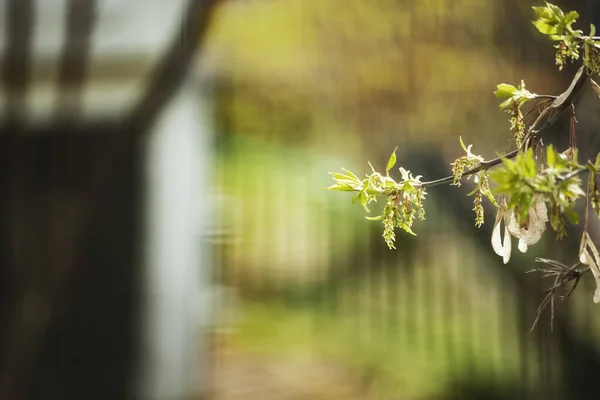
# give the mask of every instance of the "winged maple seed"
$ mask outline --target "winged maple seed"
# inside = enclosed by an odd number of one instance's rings
[[[537,243],[546,229],[546,224],[548,221],[547,209],[544,201],[542,195],[536,195],[536,200],[533,206],[529,210],[526,223],[522,224],[518,223],[514,210],[509,210],[506,202],[506,198],[503,199],[498,209],[491,238],[492,248],[499,256],[503,257],[503,261],[506,265],[510,259],[512,249],[511,236],[519,239],[518,248],[521,252],[525,253],[530,245]],[[501,237],[501,222],[504,222],[504,235],[503,240]]]
[[[584,232],[581,243],[580,248],[579,254],[580,262],[585,265],[589,266],[591,271],[594,276],[597,285],[593,299],[594,303],[600,303],[600,257],[598,252],[588,233]]]

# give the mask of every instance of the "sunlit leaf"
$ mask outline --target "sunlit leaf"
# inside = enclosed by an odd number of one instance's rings
[[[563,20],[565,25],[567,25],[571,24],[576,21],[579,17],[579,16],[578,12],[574,11],[570,11],[572,12],[567,13],[564,18]]]
[[[462,136],[459,136],[459,139],[461,146],[465,152],[468,152],[469,151],[467,147],[464,143],[462,139]]]
[[[346,185],[335,184],[326,188],[325,189],[325,190],[340,191],[356,191],[356,189]]]
[[[361,204],[365,210],[366,212],[370,212],[370,211],[367,205],[368,203],[368,197],[365,191],[361,191],[363,192],[360,192],[360,200]]]
[[[537,28],[540,33],[548,35],[552,35],[557,33],[557,29],[556,26],[551,25],[546,21],[542,20],[538,20],[536,21],[532,21],[532,24]]]
[[[360,179],[354,174],[350,171],[345,169],[346,168],[341,168],[342,170],[348,174],[348,176],[349,176],[358,181],[360,181]]]
[[[349,180],[350,177],[346,175],[338,173],[330,173],[334,179],[339,180]]]
[[[513,96],[513,95],[517,90],[517,88],[512,85],[506,84],[497,84],[497,89],[494,93],[496,97],[501,98],[508,98]]]
[[[532,8],[539,18],[545,19],[549,19],[553,17],[552,9],[546,6],[534,6]]]
[[[416,236],[416,234],[412,231],[410,227],[403,223],[399,223],[400,228],[407,232],[408,233],[414,236]]]
[[[386,167],[386,171],[388,174],[390,170],[395,166],[397,158],[396,155],[396,151],[398,147],[397,145],[396,147],[390,156]]]

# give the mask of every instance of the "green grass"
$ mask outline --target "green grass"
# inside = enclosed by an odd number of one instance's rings
[[[271,301],[247,303],[244,308],[244,319],[232,340],[234,347],[249,353],[276,357],[280,359],[309,356],[319,357],[325,360],[335,360],[369,381],[374,391],[381,395],[425,399],[438,397],[455,381],[474,379],[488,380],[491,376],[500,382],[510,383],[518,377],[518,350],[515,339],[510,334],[497,340],[499,327],[486,321],[485,312],[473,316],[477,339],[465,334],[469,321],[458,315],[437,315],[428,319],[419,317],[429,315],[432,304],[423,303],[413,315],[417,322],[398,317],[399,324],[410,324],[414,329],[397,329],[386,332],[382,329],[367,329],[370,325],[366,320],[374,315],[357,309],[332,313],[320,310],[308,303],[291,306],[275,299]],[[503,353],[500,360],[487,349],[500,345],[495,340],[502,341]],[[447,337],[453,329],[464,334],[450,343]],[[457,355],[450,360],[447,355],[451,349]],[[471,376],[473,369],[477,370],[477,376]]]

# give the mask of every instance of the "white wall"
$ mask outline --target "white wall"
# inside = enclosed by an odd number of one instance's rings
[[[147,239],[144,250],[146,271],[144,299],[142,357],[140,361],[141,372],[138,389],[142,399],[178,399],[187,394],[201,390],[202,378],[207,375],[203,363],[202,328],[208,322],[209,298],[208,294],[210,263],[209,247],[204,233],[209,229],[210,208],[209,195],[211,132],[209,118],[209,109],[198,94],[198,87],[190,81],[164,112],[148,139],[146,168],[147,200],[145,214]]]

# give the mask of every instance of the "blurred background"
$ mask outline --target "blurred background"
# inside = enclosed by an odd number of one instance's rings
[[[570,300],[557,302],[553,331],[546,313],[533,332],[528,333],[548,282],[526,272],[536,266],[532,259],[538,255],[572,265],[579,249],[580,227],[569,227],[569,236],[558,243],[550,232],[525,254],[514,252],[509,266],[493,253],[490,243],[494,214],[488,207],[485,226],[475,229],[470,182],[459,188],[443,186],[430,189],[425,204],[427,219],[414,225],[417,238],[397,232],[397,250],[386,249],[381,222],[368,221],[349,193],[323,191],[333,182],[328,174],[344,167],[361,176],[369,171],[368,160],[380,171],[397,145],[398,164],[429,181],[450,174],[450,162],[462,155],[459,135],[487,160],[508,149],[509,122],[492,93],[498,83],[526,82],[532,93],[559,94],[567,88],[578,66],[556,70],[553,45],[532,26],[534,1],[416,0],[281,0],[145,1],[3,0],[0,4],[3,81],[0,103],[2,118],[0,145],[1,310],[2,398],[153,399],[466,399],[597,399],[600,370],[600,317],[592,301],[593,281],[584,278]],[[577,138],[583,160],[600,152],[598,98],[586,88],[577,101]],[[586,32],[590,23],[600,24],[600,5],[591,0],[557,1],[565,11],[579,10],[579,27]],[[567,117],[544,138],[545,144],[567,147]],[[592,216],[589,233],[600,238],[600,226]]]

